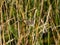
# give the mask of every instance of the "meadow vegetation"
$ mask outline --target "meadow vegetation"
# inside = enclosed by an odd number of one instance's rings
[[[0,0],[0,45],[60,45],[60,0]]]

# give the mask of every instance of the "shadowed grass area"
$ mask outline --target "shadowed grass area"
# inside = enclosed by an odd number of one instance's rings
[[[1,0],[0,3],[0,45],[60,45],[60,0]]]

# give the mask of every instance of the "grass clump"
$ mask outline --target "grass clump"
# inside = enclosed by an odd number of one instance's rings
[[[60,4],[59,6],[60,2],[59,0],[1,0],[0,3],[0,45],[60,45]]]

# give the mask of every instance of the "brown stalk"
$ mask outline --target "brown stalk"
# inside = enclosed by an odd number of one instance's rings
[[[43,8],[44,2],[44,0],[42,0],[41,4],[40,15],[42,15]]]
[[[3,20],[2,13],[2,5],[4,1],[5,0],[1,0],[0,3],[0,14],[1,20],[1,24],[3,24]],[[2,35],[3,33],[3,43],[5,43],[4,35],[4,31],[3,28],[4,30],[3,26],[1,26],[1,30],[0,31],[3,31]],[[0,32],[0,44],[1,45],[2,45],[2,40],[1,39],[2,39],[1,35],[2,36]]]
[[[20,25],[18,21],[18,40],[17,45],[19,45],[21,39],[20,38]],[[19,8],[18,9],[19,5],[17,0],[16,1],[16,5],[17,11],[16,9],[17,15],[17,20],[19,20],[18,12]]]

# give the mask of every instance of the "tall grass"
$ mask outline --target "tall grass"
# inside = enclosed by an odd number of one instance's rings
[[[60,0],[1,0],[0,3],[0,45],[60,45]]]

